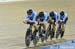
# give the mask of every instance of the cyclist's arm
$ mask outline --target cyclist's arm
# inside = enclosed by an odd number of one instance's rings
[[[33,22],[37,24],[36,17],[36,15],[35,15],[32,21]]]
[[[48,17],[47,13],[44,13],[44,21],[42,22],[47,23],[47,17]]]
[[[46,21],[50,22],[49,21],[51,18],[48,16]]]
[[[47,16],[46,16],[43,22],[44,24],[47,23]]]
[[[67,17],[67,15],[66,13],[62,21],[64,22]]]
[[[58,20],[57,15],[55,18],[55,24],[57,24]]]
[[[36,12],[32,12],[34,13],[32,14],[33,20],[31,21],[36,22]]]
[[[33,21],[29,19],[29,16],[26,17],[26,22],[31,22]]]
[[[36,25],[37,23],[37,19],[36,21],[37,17],[37,14],[34,10],[32,17],[33,15],[33,18],[32,23],[33,21]]]

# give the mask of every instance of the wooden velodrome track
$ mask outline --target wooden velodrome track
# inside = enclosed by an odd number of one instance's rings
[[[28,27],[28,25],[22,23],[23,20],[25,20],[26,12],[29,8],[31,8],[36,11],[39,12],[40,11],[44,11],[49,12],[53,10],[58,12],[58,13],[62,10],[63,10],[68,13],[69,20],[66,26],[66,30],[65,34],[64,39],[68,40],[75,39],[75,29],[74,31],[75,27],[75,0],[49,0],[43,1],[45,0],[35,1],[37,0],[34,1],[28,0],[26,1],[13,2],[9,3],[0,3],[0,49],[24,49],[26,47],[25,44],[24,39],[25,41],[24,36],[25,38],[25,32]]]

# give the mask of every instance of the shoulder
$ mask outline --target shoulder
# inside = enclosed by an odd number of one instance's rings
[[[44,12],[45,15],[47,15],[47,12]]]
[[[48,16],[47,12],[44,12],[44,15],[47,16]]]
[[[33,11],[33,14],[37,15],[36,11]]]
[[[55,15],[57,15],[59,14],[55,11],[54,10]]]
[[[66,18],[68,16],[66,12],[65,14]]]

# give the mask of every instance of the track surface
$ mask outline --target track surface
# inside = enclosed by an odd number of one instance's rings
[[[64,38],[67,40],[75,39],[75,29],[74,31],[75,27],[75,0],[52,0],[42,1],[43,0],[39,1],[35,2],[37,1],[26,1],[18,2],[4,3],[0,3],[0,49],[24,49],[26,47],[24,42],[25,38],[24,40],[25,34],[25,32],[28,27],[28,25],[22,23],[23,20],[25,20],[26,13],[26,9],[27,11],[30,7],[31,8],[38,12],[40,11],[44,11],[49,12],[53,10],[57,11],[58,13],[62,10],[66,11],[68,13],[69,19],[68,24],[67,22],[65,36]]]

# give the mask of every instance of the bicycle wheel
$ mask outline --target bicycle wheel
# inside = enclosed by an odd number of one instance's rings
[[[40,33],[41,37],[40,35],[41,39],[41,42],[45,41],[44,40],[44,34],[42,29],[40,27]]]
[[[38,39],[36,35],[38,34],[36,33],[38,32],[34,31],[33,36],[33,43],[35,47],[38,41]]]
[[[25,39],[25,43],[27,47],[29,47],[31,39],[31,36],[29,28],[26,33]]]
[[[64,34],[64,31],[61,30],[61,36],[59,37],[63,38]]]
[[[58,29],[57,28],[56,34],[56,38],[57,40],[60,34],[60,30]]]
[[[36,37],[34,37],[33,42],[34,46],[36,46],[38,41],[38,38]]]
[[[45,40],[47,40],[50,35],[50,29],[49,26],[45,34]]]

